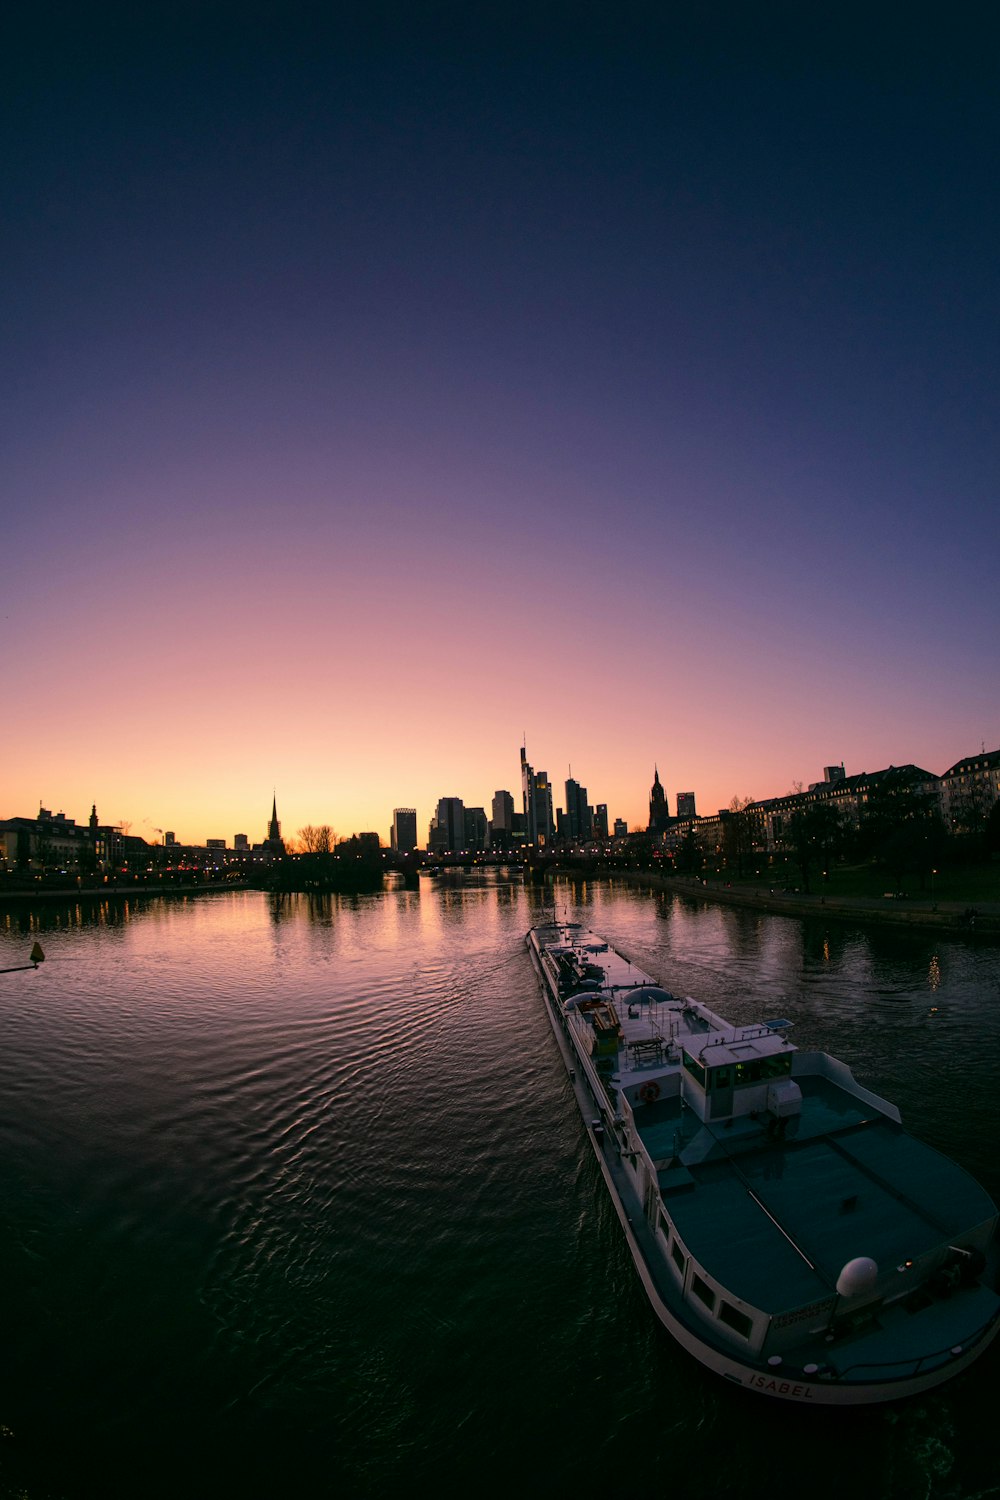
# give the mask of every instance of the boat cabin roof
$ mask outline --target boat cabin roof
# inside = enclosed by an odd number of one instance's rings
[[[789,1042],[761,1025],[722,1031],[713,1031],[703,1036],[682,1040],[685,1050],[709,1068],[743,1063],[790,1050]]]

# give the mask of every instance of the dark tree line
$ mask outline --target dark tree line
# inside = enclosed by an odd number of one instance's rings
[[[936,798],[904,771],[889,772],[870,785],[859,823],[844,818],[833,800],[820,798],[794,810],[780,832],[779,839],[796,864],[803,891],[810,892],[817,870],[827,873],[834,862],[869,863],[883,866],[899,885],[915,879],[924,890],[933,871],[954,854],[1000,854],[1000,802],[994,803],[975,848],[949,835],[938,811]],[[722,850],[727,863],[742,878],[749,862],[759,854],[762,831],[755,822],[752,800],[735,798],[722,818]],[[689,830],[675,853],[675,865],[680,873],[693,873],[702,867],[703,855],[693,831]]]
[[[383,876],[383,862],[381,849],[371,842],[354,836],[338,843],[329,825],[307,826],[297,832],[302,851],[280,860],[269,870],[266,883],[272,888],[285,891],[358,892],[377,890],[381,887]]]

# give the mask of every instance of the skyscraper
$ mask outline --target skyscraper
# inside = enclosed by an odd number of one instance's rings
[[[593,838],[592,819],[592,811],[588,804],[587,789],[570,776],[565,783],[566,812],[568,827],[568,837],[571,842],[584,842]]]
[[[391,848],[395,851],[403,854],[412,852],[417,847],[417,817],[416,810],[412,808],[396,808],[393,812],[393,821],[390,839]]]
[[[527,839],[529,843],[535,843],[534,806],[534,785],[533,770],[526,758],[526,747],[522,745],[520,752],[522,794]]]
[[[512,819],[514,811],[514,802],[511,793],[505,790],[498,790],[494,793],[491,810],[494,830],[503,829],[509,832],[512,826]]]
[[[429,847],[436,852],[456,852],[464,849],[465,833],[465,813],[464,804],[461,798],[446,797],[439,800],[430,827]]]
[[[678,792],[676,799],[677,819],[687,819],[696,817],[695,796],[694,792]]]
[[[487,819],[483,807],[464,808],[464,835],[463,848],[470,852],[476,853],[483,852],[487,847],[488,827]]]
[[[536,829],[539,843],[549,845],[553,842],[555,830],[553,805],[551,784],[545,771],[535,772],[535,815]]]
[[[497,790],[492,798],[490,833],[490,843],[495,848],[504,849],[510,847],[513,829],[514,801],[511,793],[505,790]]]
[[[542,848],[552,843],[555,831],[553,812],[551,785],[545,771],[535,772],[526,759],[526,749],[522,746],[520,753],[522,777],[522,790],[528,843]]]

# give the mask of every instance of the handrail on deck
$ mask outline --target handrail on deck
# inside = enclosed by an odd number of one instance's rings
[[[897,1376],[887,1378],[901,1379],[917,1374],[928,1365],[966,1352],[977,1347],[1000,1320],[1000,1307],[991,1319],[970,1338],[960,1345],[952,1345],[920,1356],[917,1360],[873,1361],[861,1361],[838,1372],[835,1378],[840,1381],[858,1371],[887,1371],[898,1366],[906,1366]]]

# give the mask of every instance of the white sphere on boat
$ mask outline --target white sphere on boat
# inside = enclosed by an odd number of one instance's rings
[[[848,1298],[860,1296],[873,1290],[878,1279],[878,1265],[871,1257],[861,1256],[848,1261],[842,1269],[836,1282],[836,1291],[840,1296]]]

